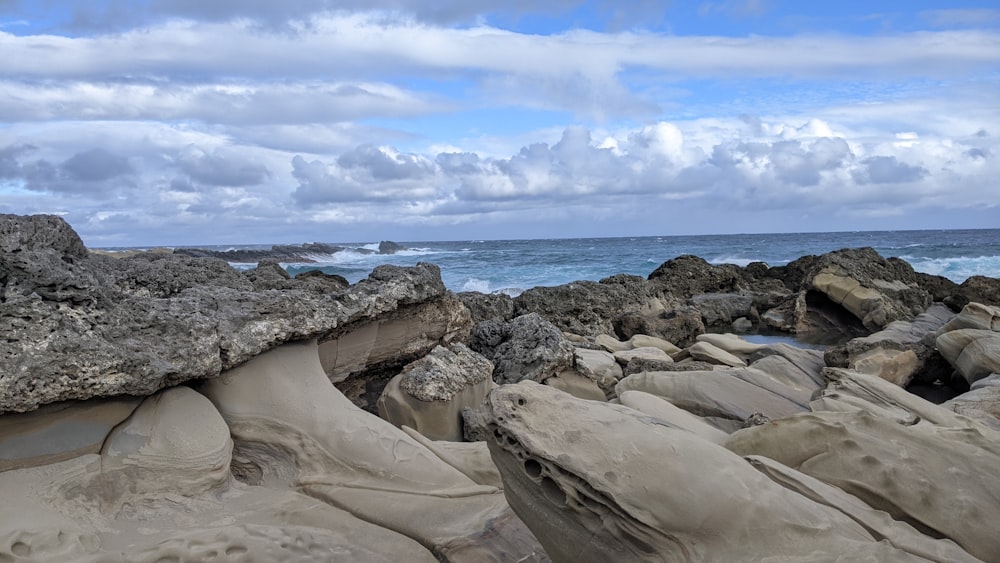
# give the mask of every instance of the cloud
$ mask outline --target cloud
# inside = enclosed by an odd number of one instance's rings
[[[983,27],[994,26],[1000,23],[1000,10],[984,8],[985,9],[951,9],[931,10],[920,12],[920,16],[933,25],[939,27]]]
[[[861,161],[861,167],[853,173],[854,180],[861,184],[875,183],[886,184],[914,182],[919,180],[928,174],[928,170],[919,166],[914,166],[897,160],[896,156],[874,156]]]
[[[227,154],[219,149],[210,154],[195,146],[188,146],[177,157],[178,167],[192,179],[197,182],[215,186],[233,186],[256,185],[261,184],[270,177],[270,173],[266,166],[251,160],[249,156],[231,152]]]

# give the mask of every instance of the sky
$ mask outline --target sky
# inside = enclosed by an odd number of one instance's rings
[[[91,247],[218,244],[459,240],[1000,227],[1000,8],[994,0],[793,2],[777,0],[610,1],[418,0],[0,0],[0,213],[62,215]]]

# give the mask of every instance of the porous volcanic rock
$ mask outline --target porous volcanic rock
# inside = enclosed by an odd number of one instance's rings
[[[438,267],[424,262],[413,267],[379,266],[368,278],[346,289],[324,293],[309,289],[255,290],[253,281],[221,260],[155,253],[117,259],[90,253],[70,226],[60,217],[1,215],[0,220],[0,342],[0,412],[24,412],[55,401],[119,395],[148,395],[159,389],[193,379],[212,377],[284,342],[325,336],[346,325],[361,323],[399,309],[441,300],[447,295]]]
[[[500,384],[517,382],[523,379],[529,379],[540,382],[572,367],[574,360],[574,347],[553,324],[533,312],[515,318],[509,322],[497,321],[486,321],[476,325],[468,346],[494,363],[493,380]]]

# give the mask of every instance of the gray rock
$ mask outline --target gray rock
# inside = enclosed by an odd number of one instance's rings
[[[538,287],[526,290],[515,298],[515,314],[522,315],[531,312],[537,313],[564,331],[587,336],[615,333],[612,320],[624,314],[635,313],[642,315],[654,314],[664,309],[654,288],[639,276],[619,275],[596,282],[588,281],[579,281],[555,287]]]
[[[400,388],[413,398],[423,401],[450,401],[461,391],[467,387],[491,378],[493,367],[490,361],[476,353],[460,342],[448,348],[441,346],[434,348],[429,354],[407,366],[400,375]]]
[[[24,412],[55,401],[128,394],[141,396],[189,380],[214,376],[284,342],[328,335],[348,325],[366,322],[402,308],[440,300],[447,295],[437,267],[428,263],[410,267],[380,266],[366,279],[342,291],[323,293],[300,289],[255,291],[250,280],[221,261],[166,254],[139,255],[118,260],[88,252],[75,232],[59,217],[2,215],[0,221],[0,321],[0,412]]]
[[[749,317],[752,313],[754,301],[753,295],[729,293],[707,293],[693,296],[687,302],[698,309],[701,313],[706,326],[729,326],[735,319]]]
[[[474,323],[490,320],[497,320],[508,321],[514,317],[514,301],[509,295],[502,293],[495,293],[487,294],[476,292],[462,292],[457,295],[469,310]]]
[[[474,330],[469,343],[470,347],[494,363],[493,380],[500,384],[516,382],[525,379],[541,382],[573,366],[574,348],[557,327],[534,312],[517,317],[509,322],[489,321],[479,323]]]

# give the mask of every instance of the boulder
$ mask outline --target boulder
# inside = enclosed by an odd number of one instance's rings
[[[629,339],[637,335],[646,335],[655,336],[680,346],[686,346],[693,342],[696,337],[705,332],[705,327],[699,310],[690,306],[675,306],[658,313],[648,314],[637,312],[629,312],[619,315],[613,319],[613,327],[615,334],[623,338]]]
[[[628,341],[632,348],[649,347],[659,348],[669,355],[673,355],[681,352],[681,348],[668,341],[658,337],[640,334],[635,334]]]
[[[973,383],[969,391],[959,395],[941,404],[943,408],[949,409],[958,414],[970,417],[996,430],[1000,430],[1000,373],[994,373]]]
[[[595,382],[599,388],[607,392],[613,389],[615,384],[621,379],[623,373],[622,368],[616,360],[616,356],[604,351],[575,348],[574,353],[574,368],[575,372]]]
[[[478,292],[463,292],[456,294],[469,310],[474,323],[490,320],[510,321],[515,315],[515,306],[512,297],[504,293],[494,293],[486,294]]]
[[[612,353],[619,351],[629,350],[633,347],[631,341],[623,342],[611,335],[607,334],[599,334],[594,339],[596,344],[605,350]]]
[[[764,347],[764,345],[750,342],[735,334],[729,334],[708,333],[697,336],[697,342],[705,342],[725,351],[742,359],[748,358],[750,355]]]
[[[626,366],[632,361],[637,359],[648,360],[646,359],[662,362],[673,362],[672,358],[660,348],[654,347],[642,347],[616,352],[613,355],[614,360],[622,366]]]
[[[932,536],[949,538],[975,557],[991,561],[1000,550],[1000,539],[989,526],[969,523],[991,521],[1000,516],[1000,478],[993,469],[1000,461],[1000,443],[994,433],[982,427],[970,426],[956,428],[929,423],[905,424],[865,411],[804,413],[773,423],[741,430],[731,435],[725,446],[737,454],[764,456],[858,497],[872,508],[886,512],[896,520],[908,523]],[[946,481],[940,475],[950,475]]]
[[[825,354],[827,364],[834,367],[842,367],[880,376],[905,388],[913,380],[924,383],[932,383],[937,380],[949,381],[950,376],[939,369],[941,363],[933,342],[932,334],[940,330],[955,316],[945,305],[935,304],[911,321],[894,321],[881,330],[867,336],[855,338],[839,346],[828,349]]]
[[[754,413],[761,413],[771,419],[777,419],[807,410],[803,406],[773,392],[725,372],[707,371],[703,372],[688,371],[684,372],[647,372],[630,375],[621,380],[615,388],[619,396],[626,391],[642,391],[660,397],[693,414],[719,421],[722,429],[731,429],[740,425]],[[719,428],[720,424],[712,424]]]
[[[407,365],[400,374],[392,378],[383,391],[377,405],[380,416],[399,427],[408,426],[432,440],[461,441],[463,424],[461,414],[463,407],[477,407],[494,384],[492,379],[493,365],[487,360],[459,342],[448,348],[438,346],[425,356]]]
[[[545,386],[528,381],[501,387],[490,394],[479,415],[491,454],[503,477],[505,495],[553,560],[585,563],[615,561],[735,561],[749,558],[801,560],[869,559],[873,560],[906,559],[907,554],[884,542],[878,542],[860,525],[842,512],[799,495],[764,476],[740,457],[686,429],[671,426],[662,419],[619,405],[580,400]],[[710,475],[724,475],[725,479],[705,478]]]
[[[746,366],[746,362],[740,358],[706,341],[699,341],[687,348],[687,352],[694,359],[717,365],[723,365],[737,367]]]
[[[947,321],[943,326],[937,327],[942,333],[954,330],[970,328],[973,329],[988,330],[1000,332],[1000,306],[992,306],[974,302],[970,302],[962,308],[962,310]]]
[[[484,321],[476,326],[469,343],[471,348],[494,363],[493,380],[500,384],[516,382],[526,378],[540,382],[573,366],[574,348],[565,338],[559,329],[536,313],[531,313],[517,317],[509,322],[497,321]]]
[[[976,302],[996,307],[1000,307],[1000,278],[977,275],[969,277],[960,286],[958,292],[970,302]]]
[[[708,293],[695,295],[688,299],[688,304],[697,308],[701,313],[705,326],[729,326],[735,319],[747,317],[752,315],[754,300],[753,296],[747,294],[725,293]]]
[[[597,384],[593,379],[584,376],[574,370],[566,370],[554,377],[547,378],[543,383],[581,399],[601,401],[606,401],[608,392]]]
[[[826,254],[813,261],[804,279],[796,312],[799,331],[807,332],[818,324],[809,318],[813,314],[839,323],[843,318],[838,309],[849,314],[869,333],[882,329],[892,321],[913,319],[931,305],[931,295],[919,285],[919,281],[911,266],[904,261],[894,258],[884,259],[872,248],[840,250]]]
[[[937,347],[943,357],[954,366],[957,372],[971,384],[977,380],[1000,371],[1000,332],[990,330],[974,329],[960,329],[942,333],[936,340]]]

